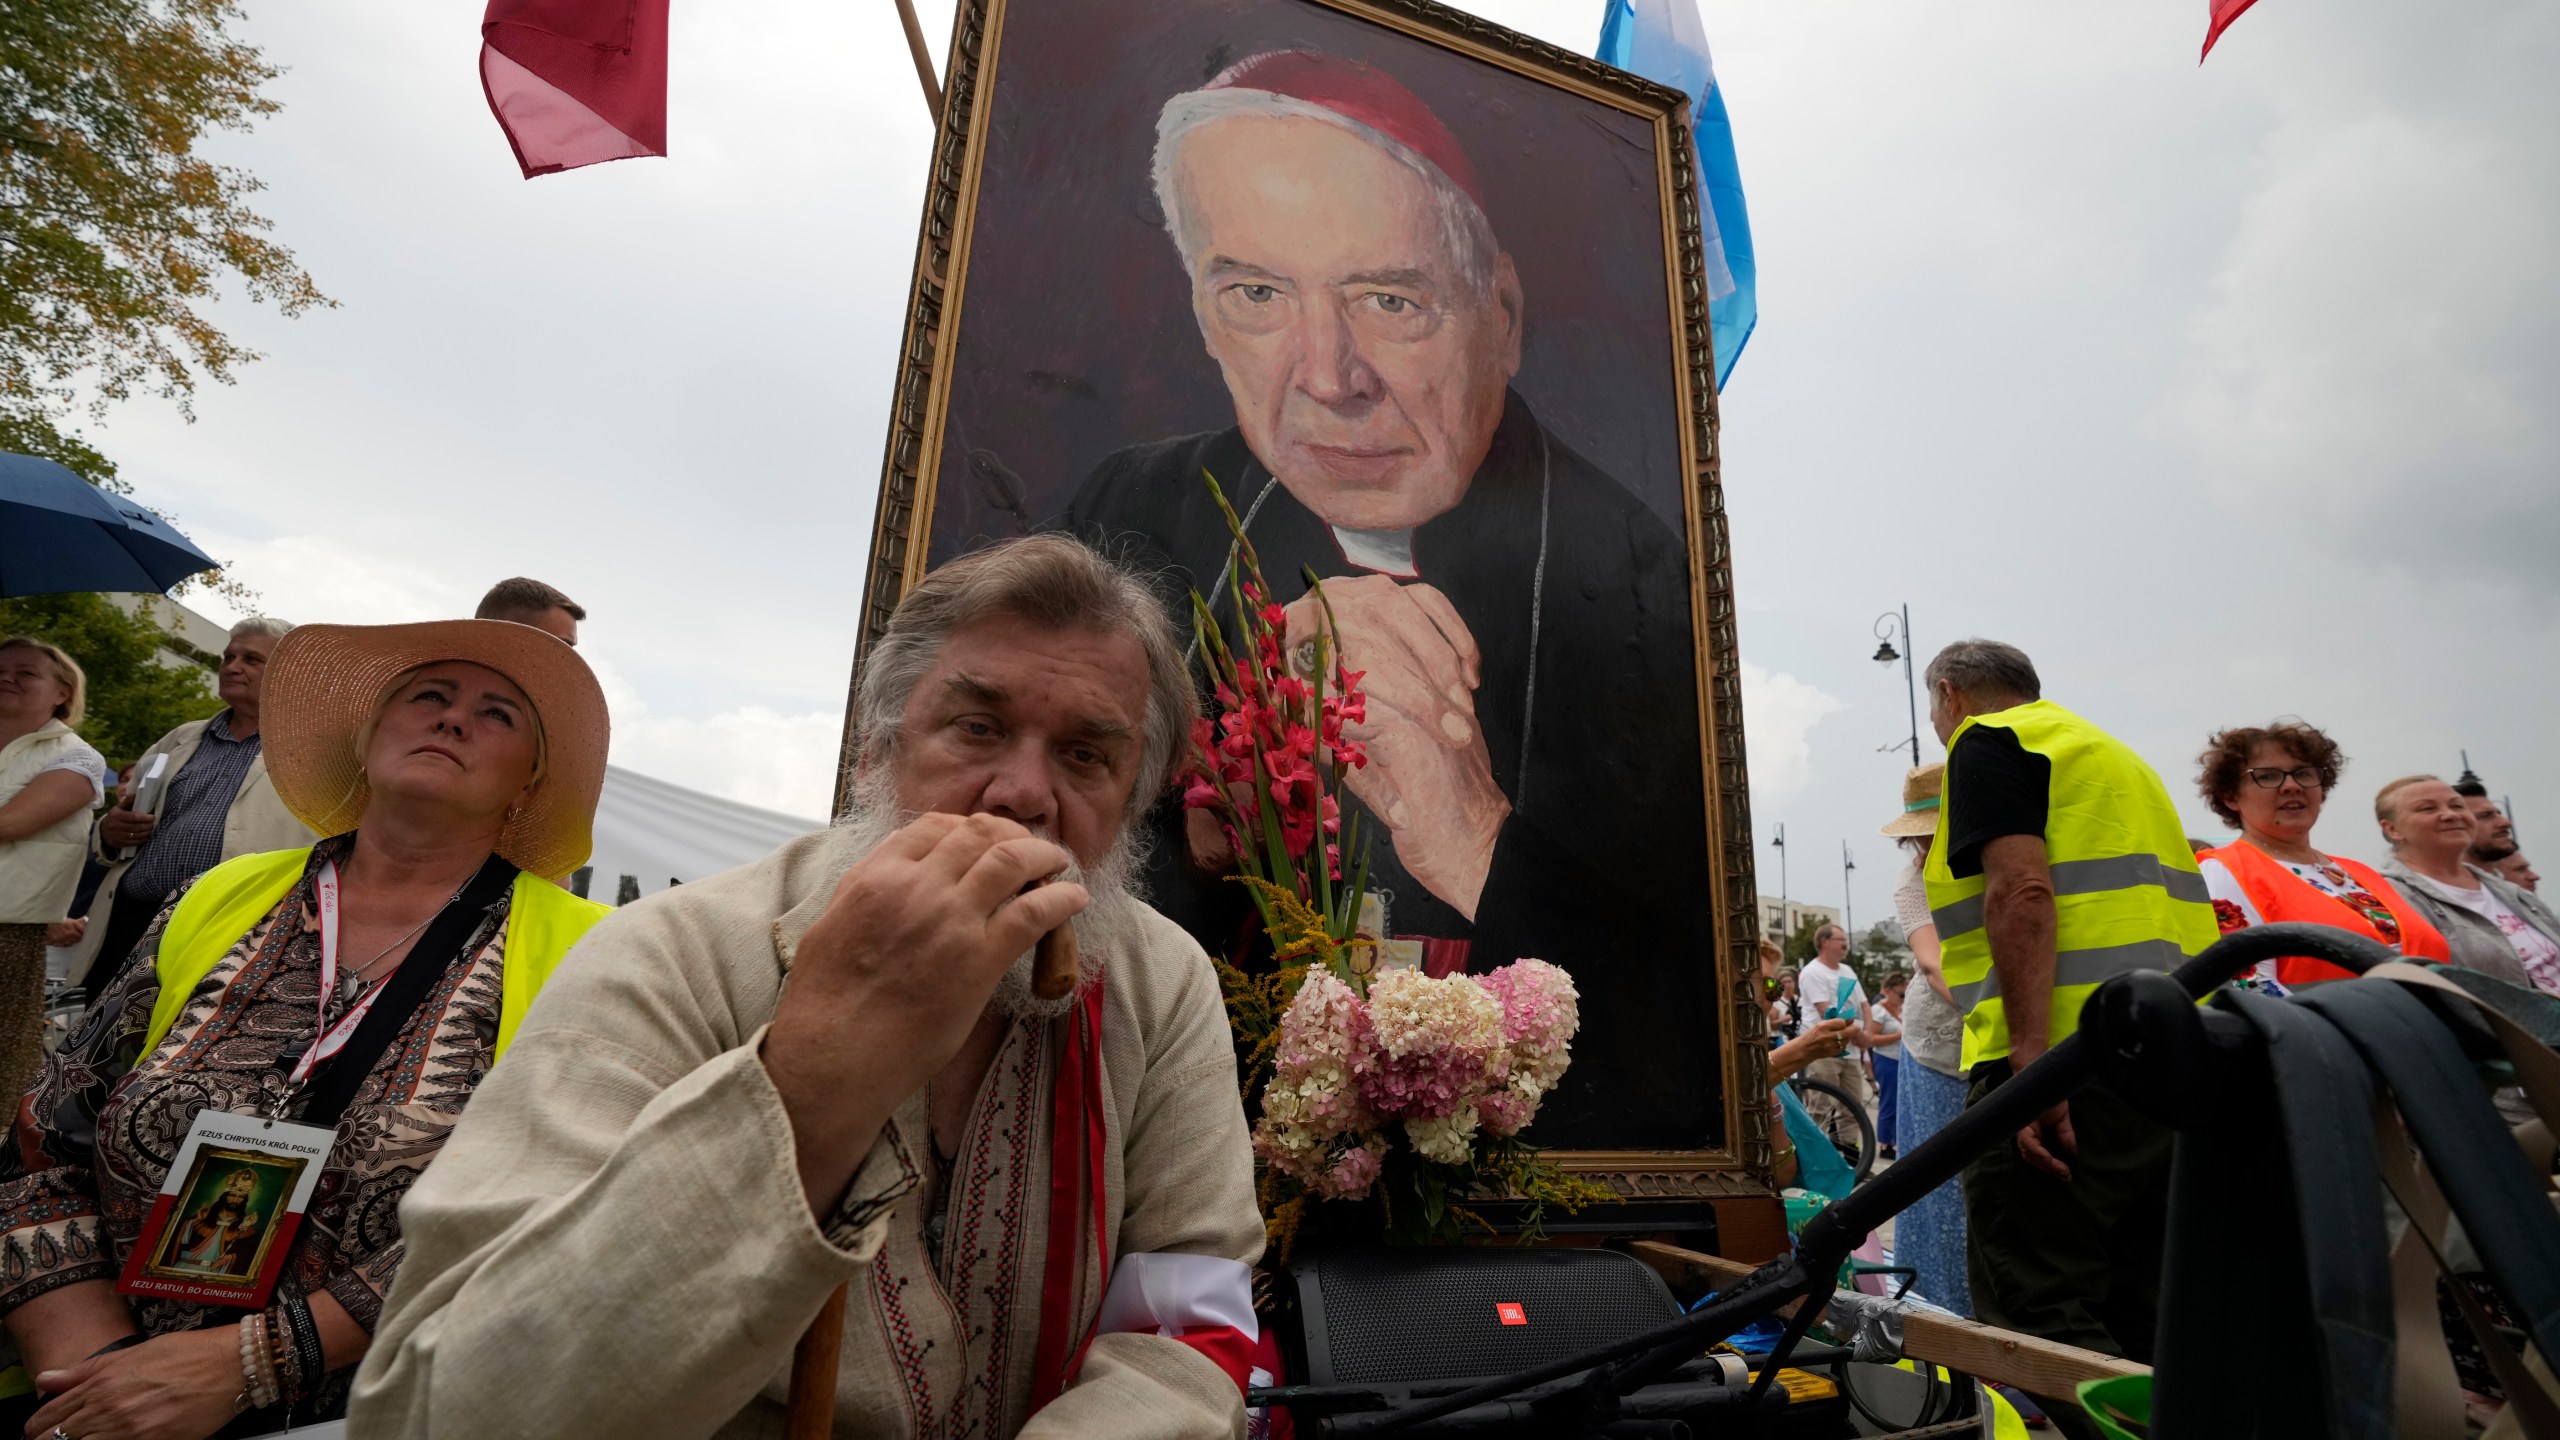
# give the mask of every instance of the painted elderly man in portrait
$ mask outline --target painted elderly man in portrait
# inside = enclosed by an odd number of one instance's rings
[[[1421,99],[1374,65],[1306,50],[1250,57],[1162,108],[1153,179],[1202,338],[1234,401],[1232,427],[1122,450],[1103,461],[1072,503],[1065,523],[1103,544],[1137,551],[1228,610],[1224,578],[1235,551],[1203,472],[1225,488],[1290,616],[1292,647],[1313,634],[1318,614],[1301,575],[1322,575],[1349,668],[1366,672],[1368,765],[1348,783],[1381,830],[1371,888],[1389,892],[1388,933],[1424,941],[1431,968],[1483,971],[1527,954],[1569,967],[1605,1045],[1583,1046],[1549,1119],[1581,1145],[1661,1143],[1661,1124],[1711,1109],[1702,1029],[1711,1008],[1707,856],[1688,574],[1682,540],[1631,493],[1545,428],[1515,388],[1531,300],[1487,216],[1474,164]],[[1167,813],[1155,862],[1158,901],[1217,946],[1233,943],[1235,888],[1214,883],[1215,841]]]

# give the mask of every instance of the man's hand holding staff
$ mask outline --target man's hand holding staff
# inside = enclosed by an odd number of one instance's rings
[[[1072,881],[1043,882],[1067,868],[1069,852],[1001,816],[934,814],[909,822],[848,871],[793,957],[791,977],[763,1045],[762,1058],[792,1122],[803,1187],[814,1215],[829,1214],[893,1111],[950,1061],[982,1014],[997,983],[1016,958],[1040,945],[1034,989],[1041,989],[1063,962],[1066,988],[1074,983],[1074,949],[1069,921],[1089,903],[1088,891]],[[1042,939],[1063,932],[1064,945]]]

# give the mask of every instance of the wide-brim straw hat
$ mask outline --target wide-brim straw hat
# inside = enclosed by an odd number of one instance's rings
[[[1895,838],[1932,835],[1938,827],[1945,765],[1939,761],[1907,770],[1903,791],[1903,815],[1879,828],[1880,835]]]
[[[610,726],[606,701],[594,674],[573,647],[541,629],[508,621],[470,619],[373,626],[310,624],[295,627],[277,643],[266,670],[260,707],[265,766],[281,801],[294,816],[325,838],[354,829],[372,797],[357,742],[397,677],[421,665],[450,661],[475,663],[504,675],[526,695],[539,719],[545,754],[542,776],[531,800],[505,825],[496,853],[535,876],[558,879],[586,863],[592,851],[592,825],[606,766]]]

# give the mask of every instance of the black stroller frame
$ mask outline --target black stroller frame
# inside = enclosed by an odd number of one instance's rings
[[[1793,1253],[1771,1262],[1693,1311],[1640,1334],[1449,1393],[1390,1405],[1383,1397],[1315,1396],[1306,1389],[1254,1391],[1248,1403],[1319,1401],[1301,1414],[1303,1424],[1322,1416],[1332,1436],[1438,1436],[1532,1427],[1543,1433],[1574,1436],[1639,1420],[1652,1407],[1627,1403],[1644,1387],[1668,1380],[1706,1348],[1761,1319],[1797,1307],[1751,1383],[1688,1398],[1743,1415],[1774,1401],[1766,1393],[1832,1295],[1843,1263],[1869,1232],[1961,1172],[1969,1161],[2033,1123],[2038,1115],[2104,1076],[2122,1093],[2148,1086],[2168,1096],[2192,1095],[2214,1047],[2233,1051],[2251,1042],[2240,1025],[2205,1023],[2219,1018],[2195,1003],[2262,960],[2291,956],[2325,960],[2358,974],[2400,957],[2368,939],[2329,927],[2276,923],[2229,934],[2174,972],[2118,976],[2099,988],[2082,1014],[2082,1029],[1984,1097],[1882,1174],[1840,1198],[1805,1224]]]

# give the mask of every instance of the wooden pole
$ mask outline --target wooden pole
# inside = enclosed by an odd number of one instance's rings
[[[2080,1381],[2150,1374],[2149,1366],[1947,1315],[1912,1312],[1903,1316],[1903,1350],[1909,1357],[2042,1395],[2069,1397]],[[1655,1242],[1639,1241],[1633,1245],[1634,1254],[1671,1282],[1722,1290],[1752,1272],[1755,1267]]]
[[[931,117],[938,123],[944,105],[940,86],[924,35],[911,0],[894,0]]]
[[[795,1346],[784,1421],[784,1440],[828,1440],[833,1431],[838,1372],[847,1290],[843,1285],[832,1292]],[[941,88],[912,0],[894,0],[930,116],[938,126],[943,106]]]
[[[795,1347],[784,1424],[784,1440],[828,1440],[833,1430],[838,1371],[847,1289],[840,1285],[827,1299]]]

